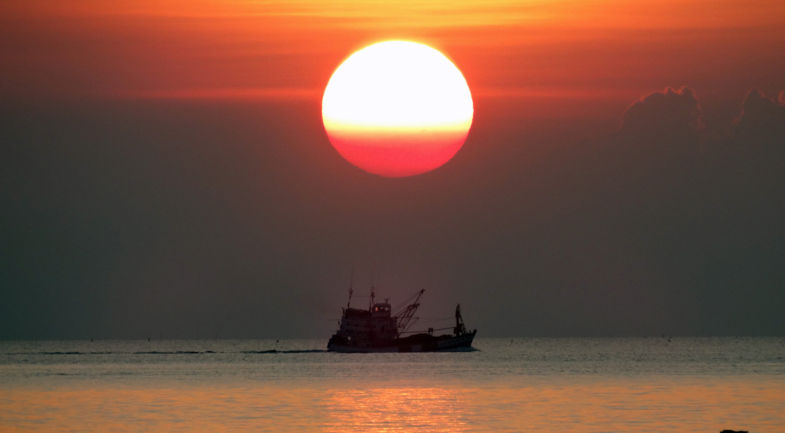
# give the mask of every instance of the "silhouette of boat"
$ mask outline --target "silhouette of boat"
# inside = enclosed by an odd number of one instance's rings
[[[420,304],[419,301],[425,290],[423,289],[414,294],[398,311],[394,312],[388,300],[376,304],[373,290],[368,310],[350,307],[352,292],[350,288],[348,305],[343,309],[339,329],[330,339],[327,346],[329,351],[342,352],[412,352],[453,351],[470,349],[477,330],[467,331],[461,314],[460,303],[455,308],[455,323],[451,334],[434,335],[434,331],[444,331],[452,328],[429,328],[425,331],[408,331],[408,329],[417,319],[414,315]]]

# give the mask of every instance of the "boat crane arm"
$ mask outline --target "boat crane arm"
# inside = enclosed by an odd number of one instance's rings
[[[396,316],[402,314],[406,307],[413,303],[418,303],[420,298],[424,294],[425,289],[421,289],[410,296],[400,303],[395,306],[392,310],[392,315]]]
[[[425,290],[422,289],[414,295],[414,301],[408,304],[397,316],[397,324],[399,333],[404,333],[416,320],[413,321],[413,316],[419,306],[419,301]]]

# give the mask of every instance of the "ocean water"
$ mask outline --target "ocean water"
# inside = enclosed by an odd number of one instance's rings
[[[324,352],[324,340],[59,341],[0,342],[0,432],[714,432],[727,428],[755,432],[785,432],[785,339],[781,338],[550,338],[476,338],[473,352],[378,354],[341,354]]]

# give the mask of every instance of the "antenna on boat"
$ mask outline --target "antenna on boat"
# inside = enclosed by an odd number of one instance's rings
[[[372,308],[375,300],[375,289],[374,274],[372,270],[371,277],[371,288],[370,295],[369,308],[369,312]]]
[[[353,282],[354,268],[353,266],[351,271],[350,278],[350,283],[348,293],[347,309],[351,308],[350,307],[351,300],[353,293]]]

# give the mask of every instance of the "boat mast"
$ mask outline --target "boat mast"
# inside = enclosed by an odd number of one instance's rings
[[[348,310],[350,307],[351,300],[353,293],[353,279],[354,269],[353,267],[351,272],[350,279],[350,283],[348,291],[348,295],[347,308]]]
[[[462,335],[466,333],[466,330],[461,313],[460,304],[457,304],[455,313],[456,325],[454,329],[454,335]]]
[[[371,311],[373,307],[375,300],[375,287],[374,276],[372,272],[371,277],[371,288],[370,295],[369,306],[368,310]]]

